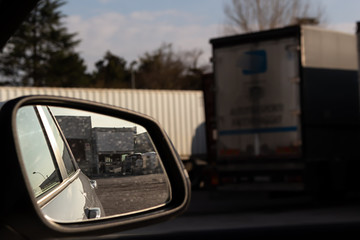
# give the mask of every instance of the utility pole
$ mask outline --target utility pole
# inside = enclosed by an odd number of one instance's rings
[[[134,67],[137,63],[137,61],[133,60],[135,61],[132,61],[130,65],[131,77],[131,88],[134,89],[136,88],[135,76]]]

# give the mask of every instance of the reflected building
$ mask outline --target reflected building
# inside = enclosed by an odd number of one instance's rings
[[[122,164],[126,157],[127,156],[134,153],[135,142],[136,126],[131,128],[92,128],[93,138],[94,152],[93,156],[98,165],[97,174],[103,174],[110,173],[116,174],[121,172],[122,168]]]
[[[105,176],[133,174],[137,175],[144,174],[158,173],[162,172],[157,155],[152,142],[147,132],[137,133],[137,127],[112,128],[106,127],[92,127],[91,116],[55,116],[62,130],[76,160],[79,166],[86,175],[90,177],[99,176]]]
[[[122,128],[104,128],[92,127],[90,116],[55,116],[65,136],[76,160],[79,166],[87,176],[93,176],[107,174],[115,174],[120,173],[123,161],[125,160],[128,155],[134,154],[135,150],[136,132],[137,132],[136,127]]]
[[[75,159],[79,166],[85,174],[90,175],[97,169],[96,163],[93,158],[93,153],[94,151],[92,142],[92,131],[91,116],[55,116],[66,138],[71,149]]]
[[[148,133],[146,132],[138,134],[135,137],[135,147],[134,145],[135,152],[143,153],[150,152],[154,152],[155,150],[154,148],[151,140]]]

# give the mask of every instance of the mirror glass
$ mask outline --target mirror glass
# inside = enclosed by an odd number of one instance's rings
[[[49,219],[59,222],[74,222],[128,214],[159,207],[164,205],[171,200],[171,188],[160,157],[150,135],[143,126],[117,118],[80,110],[65,108],[38,105],[36,106],[24,106],[18,110],[16,118],[16,133],[23,162],[30,187],[43,214]]]

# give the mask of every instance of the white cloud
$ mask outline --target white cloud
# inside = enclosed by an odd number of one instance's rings
[[[88,71],[94,70],[94,63],[102,58],[106,51],[110,50],[113,53],[124,58],[129,62],[137,59],[146,52],[150,52],[156,49],[163,43],[172,43],[176,50],[186,50],[201,49],[204,53],[201,59],[202,63],[208,63],[211,53],[210,39],[218,36],[221,29],[221,25],[199,23],[199,16],[194,16],[173,10],[152,12],[144,11],[134,12],[128,15],[112,12],[95,16],[87,19],[75,15],[67,17],[67,25],[70,32],[79,32],[78,38],[82,40],[78,48],[88,67]],[[325,27],[329,29],[351,33],[355,33],[355,23],[340,23],[338,24],[330,24]]]
[[[82,41],[78,49],[84,58],[88,66],[89,71],[93,70],[95,62],[101,59],[108,49],[113,53],[124,58],[129,62],[133,61],[146,52],[152,51],[159,47],[162,43],[173,43],[174,49],[191,50],[196,48],[204,51],[202,61],[207,63],[211,53],[211,47],[209,43],[209,39],[217,36],[219,26],[215,25],[206,25],[198,23],[193,23],[190,21],[191,17],[196,18],[196,16],[190,16],[184,13],[173,11],[164,11],[162,12],[134,12],[129,15],[123,15],[119,13],[108,13],[85,19],[78,16],[69,16],[67,19],[67,26],[70,32],[79,32],[78,36]]]

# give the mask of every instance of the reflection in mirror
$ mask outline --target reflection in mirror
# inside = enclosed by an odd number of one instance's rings
[[[16,128],[20,151],[30,185],[39,206],[46,217],[57,222],[73,222],[132,213],[162,206],[171,200],[171,189],[159,155],[148,132],[143,126],[117,118],[85,111],[66,108],[39,106],[24,106],[18,110],[16,118]]]

